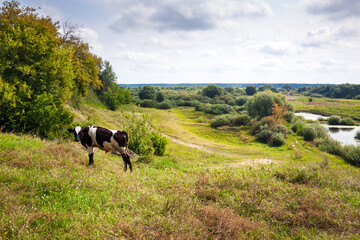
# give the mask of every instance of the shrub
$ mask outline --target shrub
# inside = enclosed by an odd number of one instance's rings
[[[285,139],[284,134],[283,134],[279,132],[276,132],[274,133],[270,136],[269,140],[268,140],[271,145],[276,146],[281,146],[285,143]]]
[[[352,118],[346,117],[348,118],[341,119],[340,124],[343,125],[352,126],[356,125],[356,123]]]
[[[146,99],[140,103],[141,108],[142,107],[149,108],[154,108],[158,105],[157,104],[155,100]]]
[[[324,127],[319,124],[307,124],[304,129],[303,132],[304,140],[307,141],[313,141],[317,138],[328,138],[329,136],[327,131]]]
[[[295,122],[294,121],[296,116],[294,112],[292,111],[288,111],[290,112],[287,112],[285,116],[285,120],[289,123]]]
[[[355,135],[355,139],[360,140],[360,130],[358,131],[357,131]]]
[[[202,93],[202,95],[210,98],[214,98],[215,96],[219,96],[223,94],[223,90],[222,88],[215,85],[208,85],[207,87],[203,88]]]
[[[260,142],[267,143],[271,136],[272,136],[273,132],[268,129],[264,129],[262,130],[257,134],[256,135],[257,138]]]
[[[219,116],[213,119],[210,126],[213,128],[215,128],[223,126],[228,126],[232,123],[230,123],[230,119],[228,115],[223,115]]]
[[[159,134],[160,133],[154,132],[153,132],[151,137],[152,145],[153,143],[154,153],[155,155],[162,156],[165,154],[168,141],[166,137]]]
[[[208,113],[216,115],[227,114],[231,112],[232,111],[232,107],[226,104],[216,104],[214,105],[207,105],[205,108],[205,112]]]
[[[302,135],[306,124],[305,122],[301,120],[297,120],[292,126],[291,124],[291,129],[293,132],[299,134],[297,135]]]
[[[331,125],[340,125],[341,123],[341,117],[336,115],[332,115],[328,120],[328,124]]]
[[[249,115],[245,114],[240,114],[242,115],[238,115],[234,117],[233,121],[233,125],[236,126],[242,126],[249,125],[251,120],[251,117]]]
[[[238,98],[235,100],[236,105],[241,106],[245,105],[247,103],[248,99],[248,98],[243,96]]]
[[[165,101],[158,103],[157,106],[158,109],[170,109],[174,106],[172,106],[172,102],[169,100],[165,100]]]
[[[316,137],[316,133],[315,129],[312,124],[311,126],[310,124],[308,125],[306,125],[303,131],[303,136],[305,141],[313,141]]]

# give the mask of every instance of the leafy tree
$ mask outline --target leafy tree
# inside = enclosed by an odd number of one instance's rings
[[[251,117],[256,117],[263,118],[263,117],[272,115],[275,104],[277,104],[277,108],[282,109],[282,107],[284,107],[289,110],[292,110],[292,107],[288,102],[286,98],[283,94],[278,93],[274,93],[270,91],[266,91],[264,92],[260,92],[258,93],[248,101],[247,108],[248,112]]]
[[[154,86],[151,86],[147,85],[145,86],[140,90],[139,94],[139,98],[142,99],[148,99],[155,100],[156,96],[156,91]]]
[[[245,90],[246,94],[247,95],[251,96],[255,94],[257,92],[256,87],[257,86],[248,85],[250,86],[247,86]]]
[[[73,50],[70,48],[60,47],[61,41],[58,30],[59,26],[47,17],[40,17],[35,13],[35,9],[27,7],[20,8],[18,1],[4,1],[0,14],[0,125],[5,127],[5,130],[16,131],[38,132],[43,137],[50,136],[53,129],[52,123],[57,124],[61,123],[66,124],[72,121],[71,117],[63,107],[63,103],[70,98],[72,89],[74,84],[74,73],[72,64]],[[40,121],[37,117],[42,116]],[[56,131],[60,129],[56,126]]]
[[[261,91],[270,90],[274,92],[278,92],[276,88],[271,84],[266,84],[264,85],[260,87],[259,87],[258,91]]]
[[[116,84],[117,77],[111,66],[110,62],[106,61],[100,62],[100,69],[99,78],[101,82],[101,86],[97,93],[102,102],[111,110],[115,110],[119,108],[121,104],[129,104],[132,100],[130,91],[123,89]]]
[[[202,90],[202,95],[210,98],[215,98],[213,97],[218,96],[222,95],[223,91],[222,88],[215,85],[209,85]]]
[[[88,43],[84,43],[80,37],[78,29],[79,27],[76,25],[66,22],[63,26],[63,34],[61,37],[61,46],[65,48],[69,48],[73,50],[72,61],[73,69],[76,88],[75,89],[80,95],[85,96],[88,92],[88,87],[91,86],[96,88],[100,88],[101,82],[98,77],[99,73],[99,66],[102,60],[90,52],[90,48]]]
[[[282,87],[284,90],[289,91],[293,89],[291,85],[292,84],[284,84]]]
[[[158,92],[156,95],[156,101],[159,102],[159,103],[164,101],[165,100],[165,96],[163,92]]]

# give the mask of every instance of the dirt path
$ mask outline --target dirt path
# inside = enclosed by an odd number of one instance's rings
[[[221,152],[213,150],[213,149],[207,147],[194,144],[185,142],[174,137],[167,135],[163,133],[159,132],[162,135],[166,137],[170,140],[178,144],[179,144],[198,150],[219,155],[226,157],[230,157],[235,158],[239,160],[241,160],[241,162],[228,163],[227,165],[230,167],[236,167],[244,165],[265,164],[266,164],[277,163],[271,159],[267,158],[255,159],[244,159],[243,157],[239,157],[239,155],[221,153]],[[213,167],[216,168],[221,168],[219,167]]]

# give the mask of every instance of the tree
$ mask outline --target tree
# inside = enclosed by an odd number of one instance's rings
[[[159,102],[159,103],[164,101],[165,100],[165,96],[163,92],[158,92],[156,95],[156,101]]]
[[[110,62],[105,60],[99,64],[100,71],[99,76],[99,80],[101,81],[101,85],[100,89],[96,91],[97,94],[102,102],[111,110],[115,110],[119,108],[121,104],[129,104],[132,100],[130,91],[122,89],[121,87],[116,84],[117,77],[111,66]]]
[[[284,90],[289,91],[293,89],[294,88],[290,85],[292,84],[284,84],[282,87]]]
[[[283,94],[278,93],[274,93],[270,91],[263,91],[265,92],[260,92],[258,93],[248,101],[247,108],[248,112],[250,116],[255,117],[263,118],[263,117],[272,115],[275,104],[275,103],[278,105],[276,105],[278,109],[284,109],[282,108],[284,105],[285,109],[292,110],[292,107],[288,102],[286,98]]]
[[[99,58],[90,52],[90,48],[88,43],[84,43],[80,37],[79,30],[79,26],[67,22],[63,25],[63,35],[61,36],[61,40],[60,45],[65,48],[69,48],[73,50],[72,61],[73,68],[75,88],[76,92],[83,96],[85,96],[88,92],[88,87],[91,86],[95,88],[100,88],[101,82],[98,77],[99,73],[99,66],[101,62],[101,58]]]
[[[156,91],[154,86],[151,86],[147,85],[145,86],[140,90],[139,94],[139,98],[142,99],[149,99],[154,100],[156,97]]]
[[[223,89],[222,88],[215,85],[209,85],[202,90],[202,95],[210,98],[215,98],[213,97],[218,96],[222,95],[223,91]]]
[[[250,85],[246,87],[245,91],[247,95],[251,96],[255,94],[257,92],[256,87],[257,86],[255,86]]]
[[[23,131],[35,133],[37,132],[43,137],[50,136],[52,132],[61,130],[61,126],[56,129],[50,124],[54,122],[63,126],[72,122],[72,115],[63,108],[63,103],[70,98],[72,89],[74,85],[74,73],[72,63],[73,49],[64,47],[60,47],[61,40],[58,30],[59,26],[47,17],[41,17],[35,13],[35,9],[27,7],[20,8],[18,1],[4,1],[0,16],[0,77],[1,81],[0,88],[0,126],[4,126],[5,130],[18,132]],[[39,116],[42,116],[39,122]]]

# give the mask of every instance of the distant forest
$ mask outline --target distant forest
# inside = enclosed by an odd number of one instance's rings
[[[276,88],[282,88],[286,85],[290,85],[292,89],[296,89],[302,87],[314,87],[319,85],[321,84],[308,84],[288,83],[290,84],[284,83],[233,83],[185,83],[173,84],[161,83],[157,83],[155,84],[119,84],[120,87],[142,87],[148,85],[154,86],[157,87],[182,87],[182,86],[186,87],[190,87],[207,86],[211,84],[214,85],[225,88],[226,87],[234,87],[245,88],[248,86],[254,86],[258,88],[265,85],[271,85]]]

